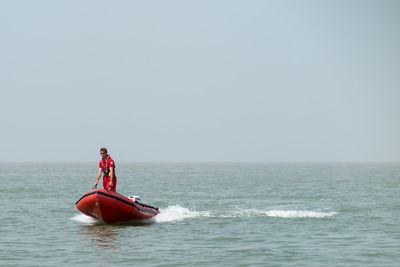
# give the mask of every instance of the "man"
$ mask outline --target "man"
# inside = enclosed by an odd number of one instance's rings
[[[116,189],[117,178],[115,175],[115,164],[113,159],[108,155],[107,150],[106,148],[102,148],[101,147],[100,152],[102,158],[99,163],[99,169],[96,182],[95,181],[95,185],[96,187],[98,183],[101,176],[102,171],[103,173],[103,188],[107,190],[114,191],[115,193]]]

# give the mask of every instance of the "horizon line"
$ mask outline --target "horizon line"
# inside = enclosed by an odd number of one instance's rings
[[[217,163],[234,164],[247,163],[270,164],[288,164],[292,163],[305,164],[324,164],[335,163],[337,164],[354,163],[400,163],[400,160],[354,160],[332,161],[315,161],[309,160],[301,161],[297,160],[291,161],[265,161],[261,160],[243,161],[229,160],[231,161],[215,161],[195,160],[177,161],[179,160],[164,161],[160,161],[151,160],[147,161],[117,161],[117,163],[130,163],[147,164],[151,163],[156,164],[172,164],[181,163],[179,164],[188,163]],[[0,164],[13,164],[17,163],[22,164],[41,164],[45,163],[52,164],[50,163],[59,164],[74,164],[78,163],[84,164],[89,163],[98,162],[98,160],[90,161],[49,161],[39,160],[37,161],[0,161]]]

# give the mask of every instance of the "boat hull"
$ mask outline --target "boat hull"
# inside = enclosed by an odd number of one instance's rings
[[[84,194],[76,203],[76,208],[83,213],[87,215],[101,220],[108,223],[124,222],[134,220],[146,220],[153,217],[159,213],[159,209],[138,202],[123,196],[115,192],[102,189],[94,189]]]

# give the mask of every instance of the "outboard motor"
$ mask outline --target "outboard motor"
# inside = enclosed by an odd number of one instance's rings
[[[138,196],[130,195],[132,196],[127,197],[130,199],[134,201],[134,202],[138,202],[142,199]]]

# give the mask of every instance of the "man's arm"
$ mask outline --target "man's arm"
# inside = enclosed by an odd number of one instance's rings
[[[110,174],[111,172],[110,177],[110,184],[109,185],[110,187],[113,186],[115,174],[114,176],[114,167],[110,167]]]

